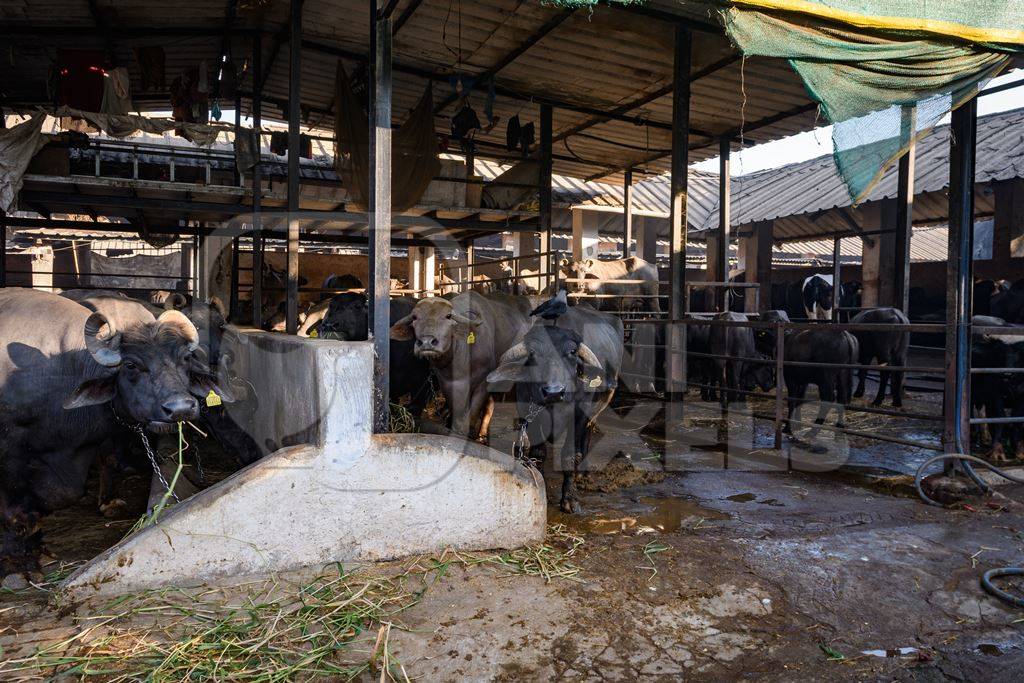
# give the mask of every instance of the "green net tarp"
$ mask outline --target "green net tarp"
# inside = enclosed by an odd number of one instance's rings
[[[987,80],[1005,68],[1024,43],[1024,0],[1013,0],[939,3],[922,0],[738,0],[722,13],[728,36],[745,54],[788,59],[833,127],[834,158],[855,203],[860,201],[914,140],[929,132],[948,112],[974,96]]]

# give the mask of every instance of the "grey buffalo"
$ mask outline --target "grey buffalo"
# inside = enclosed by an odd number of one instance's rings
[[[859,364],[868,364],[875,360],[881,365],[906,366],[910,341],[909,329],[892,330],[854,330],[853,335],[857,338],[859,347]],[[901,311],[894,308],[878,308],[861,311],[851,319],[851,323],[874,324],[909,325],[909,318]],[[872,404],[879,407],[883,402],[890,377],[892,381],[892,400],[895,407],[902,407],[904,371],[881,370],[877,395]],[[858,383],[853,395],[858,398],[864,395],[867,370],[861,369],[858,373]]]
[[[399,341],[414,341],[414,354],[431,365],[451,413],[451,428],[454,433],[473,439],[485,436],[492,404],[485,379],[498,365],[503,354],[520,340],[529,326],[528,319],[514,303],[498,297],[490,298],[475,292],[466,292],[449,299],[429,298],[420,300],[409,315],[395,322],[391,328],[391,339]]]
[[[611,400],[616,389],[623,351],[623,326],[621,321],[612,315],[599,312],[584,304],[570,309],[551,325],[537,324],[529,330],[524,339],[503,354],[500,365],[486,377],[498,390],[508,383],[514,383],[517,407],[521,420],[525,421],[530,445],[529,458],[543,462],[548,443],[563,439],[560,464],[563,474],[560,507],[565,512],[577,512],[580,508],[573,476],[588,453],[595,421]]]
[[[629,258],[613,260],[586,259],[563,263],[570,277],[583,280],[569,290],[598,296],[595,307],[602,310],[617,311],[637,310],[641,311],[660,312],[661,308],[659,300],[659,276],[657,266],[638,257],[634,256]],[[616,282],[625,280],[631,282]]]
[[[181,311],[166,311],[156,318],[141,303],[113,296],[90,301],[86,306],[56,295],[32,290],[0,291],[0,431],[4,436],[0,446],[0,573],[34,569],[41,539],[36,524],[41,513],[63,507],[82,497],[88,472],[98,453],[136,427],[156,433],[172,431],[177,422],[194,419],[199,414],[199,398],[215,390],[225,401],[232,398],[197,354],[199,339],[196,328]]]

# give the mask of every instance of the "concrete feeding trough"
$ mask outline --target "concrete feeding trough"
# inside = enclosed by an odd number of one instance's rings
[[[336,562],[378,561],[451,548],[470,550],[517,547],[543,539],[546,526],[546,500],[541,476],[504,453],[462,439],[422,434],[371,434],[373,349],[371,343],[312,340],[261,332],[238,332],[224,338],[239,376],[249,380],[259,400],[232,408],[237,419],[270,454],[214,486],[163,512],[158,523],[130,536],[80,568],[62,586],[72,600],[99,594],[119,594],[163,586],[191,586],[233,577],[268,573]]]

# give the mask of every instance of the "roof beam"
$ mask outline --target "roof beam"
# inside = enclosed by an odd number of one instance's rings
[[[403,11],[393,23],[392,30],[392,36],[395,37],[404,26],[412,17],[423,2],[423,0],[410,0]]]
[[[736,127],[720,134],[719,137],[731,137],[737,135],[742,131],[744,134],[772,125],[788,118],[812,111],[818,108],[818,102],[809,102],[809,103],[769,116],[749,124]],[[668,155],[660,152],[629,164],[632,167],[657,161]],[[587,182],[595,181],[612,174],[623,172],[630,167],[621,167],[610,173],[601,173],[592,175],[584,179]],[[716,143],[714,141],[690,147],[691,152],[701,149]],[[706,133],[700,133],[691,127],[691,133],[704,136]]]
[[[575,13],[575,9],[566,9],[553,16],[523,42],[514,49],[502,57],[498,62],[488,69],[474,77],[476,81],[481,82],[493,77],[504,68],[508,66],[557,28]],[[454,92],[435,106],[435,114],[441,113],[461,96]]]
[[[266,84],[272,72],[274,64],[283,44],[289,41],[290,35],[290,24],[286,21],[273,37],[272,42],[271,52],[264,65],[262,81],[259,85],[258,92],[263,92]],[[299,0],[301,5],[300,10],[304,9],[304,0]]]
[[[614,108],[608,113],[612,115],[622,115],[651,103],[671,93],[674,86],[670,83],[653,92]],[[691,75],[688,82],[692,83],[734,63],[742,57],[738,54],[732,54],[701,69]],[[554,139],[556,143],[566,138],[579,133],[595,125],[608,121],[610,116],[596,116],[557,134]]]
[[[627,5],[623,4],[608,5],[617,10],[642,16],[673,24],[678,24],[699,32],[720,35],[724,33],[724,28],[719,24],[707,23],[662,10],[652,8],[640,3],[631,3]]]
[[[221,37],[224,33],[224,28],[220,26],[141,27],[110,26],[109,31],[110,35],[120,38],[173,37]],[[85,25],[67,26],[26,26],[14,24],[8,24],[0,28],[0,36],[9,37],[40,36],[52,36],[56,37],[79,36],[102,33],[101,29]],[[247,36],[263,33],[263,29],[240,27],[230,29],[230,34]]]

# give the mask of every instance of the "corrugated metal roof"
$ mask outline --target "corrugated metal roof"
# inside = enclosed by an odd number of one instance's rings
[[[717,71],[692,83],[691,126],[711,134],[690,137],[694,162],[717,154],[717,136],[744,128],[746,137],[759,143],[809,129],[814,124],[814,107],[795,72],[782,60],[754,58],[741,61],[717,25],[712,1],[651,0],[639,9],[601,6],[575,12],[497,73],[502,93],[493,104],[501,123],[479,137],[482,143],[504,146],[505,123],[517,113],[524,122],[540,119],[536,96],[603,111],[643,99],[651,100],[628,111],[628,116],[667,125],[671,120],[671,93],[653,97],[672,82],[673,26],[650,15],[651,10],[710,25],[712,31],[694,30],[693,73],[723,62]],[[499,64],[564,10],[537,1],[489,0],[454,5],[446,0],[424,0],[395,38],[394,113],[400,122],[426,87],[422,74],[481,74]],[[6,103],[31,105],[52,100],[49,84],[58,46],[104,48],[105,40],[82,0],[21,0],[0,6],[11,54],[0,60],[0,82]],[[602,121],[594,115],[554,108],[555,171],[562,175],[585,178],[604,173],[619,181],[619,170],[635,165],[638,174],[668,171],[669,132],[662,127],[638,127],[634,121]],[[179,27],[214,29],[224,25],[224,3],[189,0],[169,3],[152,0],[96,0],[97,8],[119,32],[113,50],[116,61],[128,66],[138,94],[139,75],[132,47],[159,44],[166,50],[168,83],[185,67],[218,59],[222,35],[179,37],[132,36],[131,29]],[[365,55],[368,43],[368,4],[363,0],[305,0],[303,14],[304,32],[302,102],[311,123],[330,126],[337,51]],[[240,9],[236,25],[265,31],[263,61],[269,71],[265,92],[264,117],[281,118],[271,102],[288,102],[287,2],[255,3],[257,11]],[[229,41],[235,64],[242,64],[249,55],[248,39],[236,37]],[[144,111],[169,108],[165,92],[137,100]],[[81,30],[57,35],[31,35],[25,28],[43,25]],[[436,82],[435,100],[444,100],[454,90],[448,83]],[[437,117],[437,132],[446,132],[453,105]],[[478,113],[483,111],[486,93],[474,92],[469,99]],[[755,122],[791,111],[777,123],[755,128]],[[583,134],[563,135],[592,122]],[[242,88],[252,90],[251,76],[244,76]],[[399,14],[414,0],[398,2]]]

